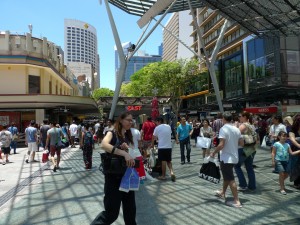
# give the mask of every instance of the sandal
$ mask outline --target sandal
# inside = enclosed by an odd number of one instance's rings
[[[166,177],[158,176],[160,177],[157,177],[158,180],[166,180]]]
[[[242,205],[240,204],[234,203],[234,201],[227,201],[225,204],[228,206],[238,208],[242,208]]]
[[[220,193],[222,192],[218,191],[216,191],[214,192],[216,197],[223,199],[225,199],[225,196]]]

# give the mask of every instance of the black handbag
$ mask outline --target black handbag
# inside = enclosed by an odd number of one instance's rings
[[[123,175],[125,172],[127,168],[125,159],[123,158],[125,157],[117,156],[113,156],[112,154],[108,153],[100,153],[101,161],[101,163],[99,169],[104,175],[109,174],[119,175]]]
[[[105,175],[109,174],[114,175],[124,175],[125,172],[127,168],[126,162],[124,157],[120,156],[117,156],[113,154],[105,152],[106,153],[100,153],[101,162],[99,168],[100,171]],[[120,142],[117,136],[114,131],[111,131],[113,135],[112,139],[110,143],[112,145],[116,147],[117,149],[120,145]]]

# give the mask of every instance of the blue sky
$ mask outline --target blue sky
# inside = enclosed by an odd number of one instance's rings
[[[92,25],[97,29],[98,41],[98,52],[100,56],[100,70],[101,76],[100,81],[101,87],[106,87],[115,90],[114,59],[114,40],[106,11],[104,1],[101,6],[98,0],[10,0],[1,0],[0,27],[0,31],[4,31],[8,30],[14,33],[24,34],[25,32],[29,32],[28,25],[33,24],[33,36],[38,37],[47,37],[48,40],[60,46],[64,49],[64,18],[81,20]],[[140,29],[136,23],[139,17],[128,14],[111,5],[112,12],[114,16],[116,25],[119,32],[121,42],[131,41],[133,43],[137,42],[143,30]],[[158,26],[151,36],[140,49],[145,51],[150,54],[158,54],[158,47],[162,41],[162,27]],[[163,23],[167,21],[168,15]],[[153,23],[149,26],[152,27]]]

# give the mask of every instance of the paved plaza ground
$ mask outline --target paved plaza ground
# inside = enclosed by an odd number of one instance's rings
[[[146,181],[140,186],[140,190],[136,192],[137,214],[137,223],[143,225],[188,225],[229,224],[233,225],[242,224],[300,224],[300,192],[292,187],[290,182],[286,182],[288,191],[286,196],[279,194],[278,175],[272,173],[270,151],[259,149],[255,158],[257,185],[257,190],[253,192],[238,193],[243,207],[239,209],[226,206],[223,201],[214,196],[213,192],[221,188],[221,184],[214,184],[198,178],[198,174],[202,161],[202,153],[196,148],[192,149],[191,164],[180,165],[179,145],[174,144],[173,153],[173,164],[177,179],[175,183],[168,177],[167,181]],[[98,169],[100,161],[99,154],[100,149],[98,146],[94,152],[93,161],[94,165],[92,171],[84,171],[81,149],[75,148],[63,149],[61,169],[54,173],[50,169],[48,164],[39,162],[29,164],[25,163],[26,148],[19,148],[17,155],[10,155],[11,163],[0,165],[0,224],[11,225],[57,224],[68,225],[89,225],[103,208],[103,185],[104,177]],[[119,218],[114,224],[119,225],[124,224],[121,211]],[[38,151],[36,159],[41,161],[42,153]],[[227,198],[232,199],[231,191],[228,189]]]

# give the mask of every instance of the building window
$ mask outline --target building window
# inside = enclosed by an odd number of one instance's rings
[[[29,75],[28,79],[29,85],[28,83],[29,92],[28,90],[29,94],[40,94],[40,77],[38,76]]]
[[[49,94],[52,94],[52,81],[49,81]]]

